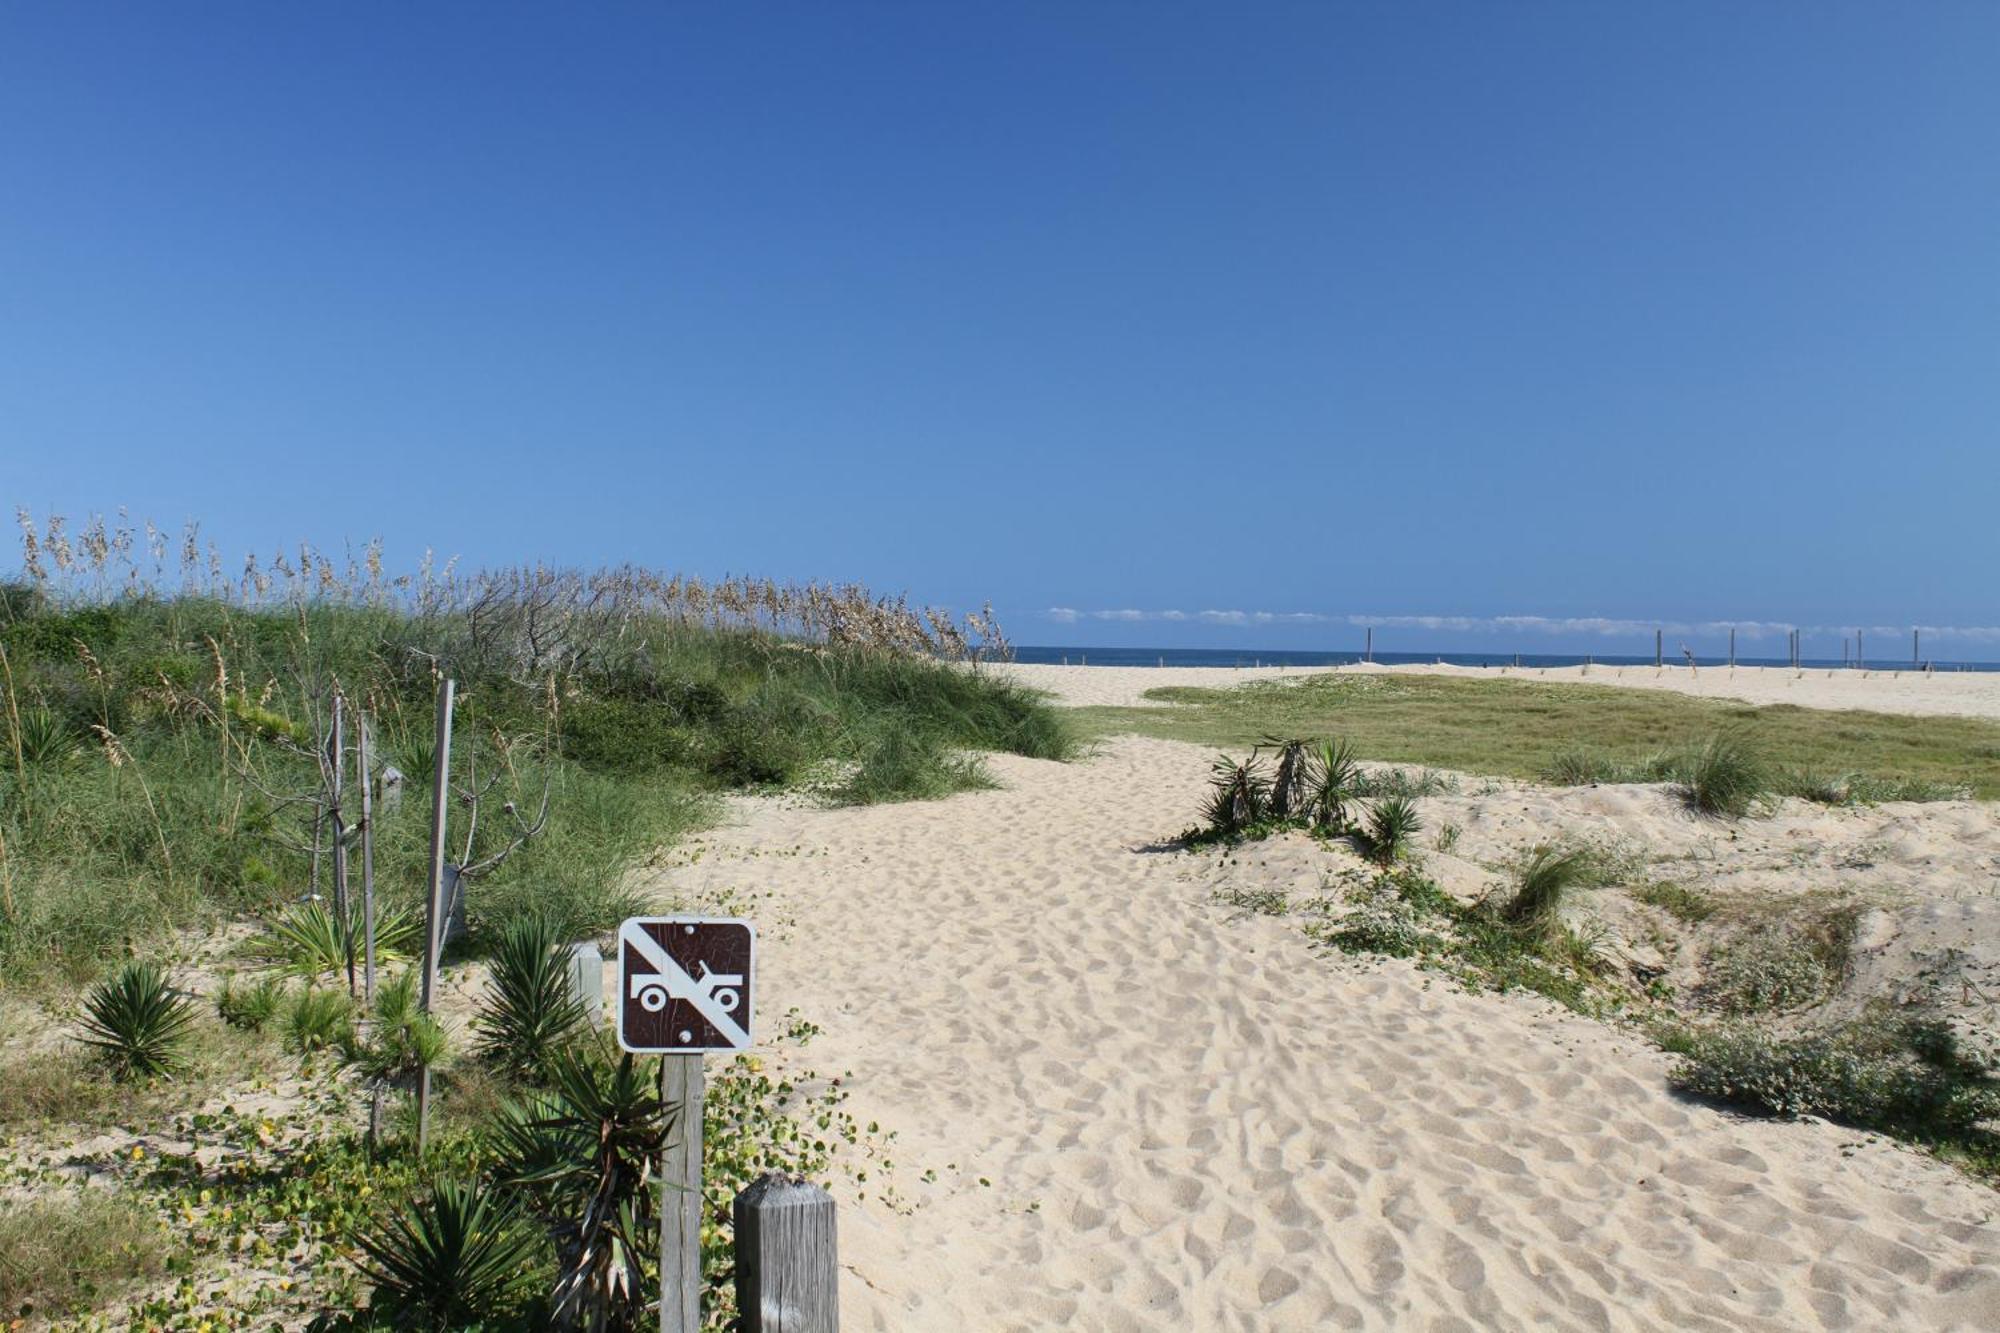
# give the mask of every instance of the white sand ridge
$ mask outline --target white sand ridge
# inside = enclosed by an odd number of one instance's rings
[[[729,889],[766,893],[761,949],[764,1023],[794,1005],[826,1030],[804,1055],[816,1069],[851,1072],[852,1111],[898,1132],[896,1183],[913,1210],[842,1201],[843,1311],[855,1330],[993,1329],[1992,1328],[2000,1301],[2000,1195],[1907,1148],[1830,1124],[1757,1121],[1681,1100],[1665,1088],[1666,1057],[1632,1036],[1522,995],[1473,995],[1407,965],[1317,956],[1292,924],[1217,907],[1194,859],[1140,849],[1186,823],[1208,761],[1201,749],[1123,738],[1086,763],[993,760],[1006,789],[927,803],[831,812],[758,799],[733,802],[737,823],[705,838],[708,853],[666,875],[675,893],[699,901]]]

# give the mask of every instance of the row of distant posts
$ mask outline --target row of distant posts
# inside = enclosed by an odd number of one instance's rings
[[[702,1129],[705,1087],[704,1055],[743,1051],[751,1045],[755,976],[755,931],[740,918],[654,917],[628,919],[619,927],[615,1005],[619,1045],[628,1052],[661,1056],[661,1100],[679,1108],[679,1129],[662,1162],[660,1333],[697,1333],[701,1326]],[[836,1206],[828,1192],[802,1179],[766,1174],[741,1191],[733,1201],[735,1284],[743,1333],[838,1333]],[[572,945],[572,986],[594,1013],[603,1012],[603,961],[594,943]]]

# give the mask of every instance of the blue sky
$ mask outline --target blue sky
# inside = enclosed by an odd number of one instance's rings
[[[76,515],[123,506],[171,525],[198,516],[228,551],[384,537],[394,564],[434,547],[477,563],[638,561],[700,572],[856,579],[963,607],[991,597],[1020,642],[1347,647],[1359,616],[1397,617],[1393,647],[1650,648],[1588,621],[2000,626],[1992,589],[2000,523],[2000,5],[1515,5],[80,5],[0,9],[0,501]]]

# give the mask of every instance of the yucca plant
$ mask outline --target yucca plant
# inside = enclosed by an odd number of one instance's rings
[[[254,956],[288,974],[313,979],[345,971],[349,957],[359,958],[364,951],[365,925],[360,904],[351,907],[346,924],[322,901],[295,903],[265,923],[263,931],[252,947]],[[404,960],[420,944],[422,922],[411,910],[378,906],[376,916],[376,957],[378,964]]]
[[[1361,773],[1352,745],[1343,739],[1323,743],[1313,752],[1308,778],[1307,815],[1314,828],[1328,834],[1339,834],[1347,829],[1349,821],[1348,811],[1357,794]]]
[[[1377,802],[1370,813],[1364,840],[1369,857],[1385,867],[1404,857],[1411,842],[1422,826],[1413,801],[1403,796],[1391,796]]]
[[[1211,766],[1211,793],[1203,814],[1212,832],[1228,836],[1236,835],[1266,817],[1270,787],[1259,756],[1255,752],[1241,763],[1226,756],[1218,756]]]
[[[566,935],[559,920],[538,913],[511,920],[503,929],[493,961],[488,990],[474,1022],[480,1033],[479,1057],[526,1081],[539,1081],[553,1053],[587,1027],[592,1016],[572,984],[569,953],[562,948]]]
[[[543,1189],[557,1202],[558,1277],[551,1306],[556,1326],[631,1331],[642,1326],[646,1308],[643,1284],[644,1258],[657,1245],[659,1193],[652,1180],[653,1168],[679,1121],[679,1107],[663,1103],[649,1070],[641,1070],[628,1052],[612,1065],[589,1047],[557,1049],[548,1068],[550,1094],[558,1112],[538,1123],[541,1128],[571,1137],[583,1151],[512,1178],[511,1182]]]
[[[303,1057],[325,1050],[349,1051],[354,1039],[354,1005],[344,991],[308,987],[296,996],[286,1014],[284,1041],[287,1049]]]
[[[494,1189],[475,1180],[438,1179],[425,1198],[405,1204],[358,1237],[361,1273],[373,1284],[369,1310],[374,1322],[397,1327],[440,1331],[523,1326],[535,1279],[540,1239],[515,1207]]]
[[[114,976],[94,986],[86,997],[82,1022],[85,1043],[95,1049],[119,1078],[170,1077],[186,1068],[185,1048],[195,1014],[192,998],[173,989],[164,969],[149,960],[125,963]]]
[[[262,1031],[282,1008],[286,993],[285,983],[279,978],[266,977],[249,986],[239,988],[234,978],[226,979],[216,1001],[219,1016],[230,1026],[249,1031]]]
[[[1309,792],[1310,758],[1307,742],[1298,739],[1284,740],[1268,737],[1264,744],[1272,748],[1276,757],[1268,794],[1268,813],[1271,818],[1282,821],[1304,814]]]
[[[533,1089],[503,1101],[486,1126],[483,1138],[492,1158],[494,1177],[524,1191],[539,1211],[554,1215],[566,1168],[589,1160],[593,1143],[565,1117],[565,1103],[545,1090]]]
[[[20,712],[15,737],[22,758],[26,763],[38,765],[55,765],[70,759],[81,750],[81,739],[63,719],[45,707],[38,706]]]
[[[1568,892],[1587,877],[1592,867],[1592,853],[1586,848],[1564,848],[1551,843],[1534,847],[1519,873],[1515,892],[1498,910],[1499,918],[1511,927],[1540,941],[1554,941],[1561,929],[1561,908]]]

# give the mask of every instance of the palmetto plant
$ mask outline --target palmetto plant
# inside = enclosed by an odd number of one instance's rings
[[[391,1085],[401,1083],[442,1061],[448,1040],[439,1023],[421,1009],[417,991],[418,971],[413,967],[378,990],[369,1017],[366,1037],[353,1043],[349,1059],[362,1075],[374,1082]]]
[[[1211,766],[1211,792],[1204,813],[1207,824],[1216,834],[1233,835],[1261,821],[1267,814],[1270,787],[1260,757],[1254,752],[1240,763],[1226,756],[1218,756]]]
[[[193,999],[172,989],[164,970],[153,962],[129,962],[112,977],[95,985],[86,997],[82,1022],[85,1043],[93,1047],[121,1078],[169,1077],[185,1067],[184,1049],[193,1019]]]
[[[1414,802],[1404,796],[1393,796],[1378,801],[1372,810],[1364,837],[1369,856],[1379,864],[1390,865],[1402,857],[1421,825]]]
[[[345,921],[321,901],[294,904],[265,923],[263,931],[253,947],[256,957],[287,974],[312,979],[344,971],[349,958],[361,954],[365,927],[360,903],[353,905]],[[376,915],[376,958],[379,964],[405,959],[418,945],[423,923],[408,909],[378,907]]]
[[[1342,832],[1348,827],[1348,808],[1356,797],[1361,773],[1352,745],[1344,739],[1321,743],[1312,754],[1307,779],[1306,814],[1314,827],[1332,835]]]
[[[352,1000],[341,990],[308,987],[296,996],[286,1014],[284,1040],[286,1048],[303,1057],[324,1050],[349,1051],[354,1040],[354,1008]]]
[[[642,1325],[646,1306],[642,1283],[644,1258],[658,1242],[658,1192],[652,1179],[654,1166],[678,1120],[679,1108],[663,1103],[649,1070],[641,1070],[627,1053],[615,1065],[589,1048],[558,1048],[548,1065],[549,1091],[557,1112],[535,1125],[567,1139],[575,1146],[561,1161],[521,1172],[509,1181],[544,1191],[556,1219],[558,1275],[551,1305],[557,1327],[630,1331]]]
[[[250,1031],[261,1031],[280,1011],[286,995],[285,983],[277,977],[266,977],[251,985],[239,988],[233,978],[226,980],[216,998],[219,1016],[230,1026]]]
[[[426,1198],[405,1205],[358,1238],[361,1271],[373,1284],[370,1309],[374,1322],[399,1327],[443,1331],[482,1327],[505,1327],[533,1288],[539,1239],[517,1210],[493,1189],[474,1181],[439,1179]]]
[[[480,1057],[527,1081],[539,1081],[555,1051],[589,1026],[590,1014],[572,986],[569,955],[561,947],[565,938],[560,921],[538,914],[520,917],[504,926],[493,962],[488,993],[474,1022],[481,1035],[477,1050]]]

